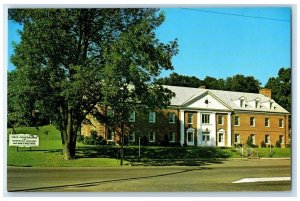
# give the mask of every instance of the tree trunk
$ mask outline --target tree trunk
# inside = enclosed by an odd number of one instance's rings
[[[68,111],[67,119],[65,127],[61,133],[62,137],[63,145],[63,158],[66,160],[71,160],[75,159],[76,150],[76,146],[77,128],[79,127],[74,127],[74,123],[71,110]]]
[[[121,160],[120,161],[120,165],[123,166],[124,152],[124,123],[122,119],[121,126],[121,147],[120,156],[121,154],[120,158]]]

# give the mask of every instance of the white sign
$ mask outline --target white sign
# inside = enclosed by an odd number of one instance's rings
[[[37,135],[25,134],[10,134],[9,137],[9,146],[26,147],[30,147],[39,146],[39,137]]]

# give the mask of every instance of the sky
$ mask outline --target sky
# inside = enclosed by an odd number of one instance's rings
[[[166,18],[164,23],[156,30],[157,38],[166,43],[177,38],[179,46],[179,53],[172,59],[174,71],[163,71],[160,77],[165,77],[174,72],[182,75],[195,76],[202,80],[207,76],[226,79],[227,77],[239,74],[247,76],[253,76],[261,82],[262,88],[270,77],[276,77],[279,69],[282,67],[291,67],[291,38],[290,33],[291,27],[290,20],[291,10],[287,7],[261,7],[227,8],[217,7],[213,8],[203,7],[194,7],[192,8],[162,8],[161,11],[165,12]],[[12,41],[19,42],[19,37],[17,30],[23,28],[19,25],[9,21],[8,26],[8,55],[13,54]],[[8,66],[8,70],[14,69],[14,65],[9,62]]]

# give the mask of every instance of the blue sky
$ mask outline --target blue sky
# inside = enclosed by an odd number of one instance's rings
[[[242,74],[246,76],[253,76],[259,80],[264,85],[270,77],[277,76],[278,70],[282,67],[291,67],[290,24],[290,9],[275,7],[272,8],[260,7],[249,8],[196,8],[188,9],[172,8],[162,9],[166,15],[166,20],[157,30],[157,36],[161,41],[166,42],[173,40],[177,37],[179,45],[179,54],[173,58],[173,63],[175,70],[171,71],[163,71],[161,75],[163,77],[167,76],[172,72],[176,72],[183,75],[196,76],[202,80],[207,76],[218,78],[224,78],[238,74]],[[9,21],[8,26],[8,52],[10,56],[13,52],[11,45],[12,41],[20,41],[16,30],[22,28],[18,25]],[[7,68],[10,70],[14,69],[13,65],[9,63]]]

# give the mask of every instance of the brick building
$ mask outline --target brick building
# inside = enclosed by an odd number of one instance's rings
[[[246,143],[249,136],[252,138],[253,143],[260,146],[263,141],[267,145],[271,144],[275,145],[276,141],[280,141],[282,148],[290,143],[289,129],[288,120],[289,112],[287,111],[271,99],[271,90],[267,89],[262,89],[257,93],[231,92],[232,91],[213,90],[202,88],[195,88],[171,86],[163,86],[174,92],[176,95],[171,101],[171,105],[166,109],[154,111],[146,113],[136,111],[130,115],[126,129],[125,128],[130,143],[137,143],[139,137],[146,136],[150,143],[160,144],[167,139],[171,143],[194,146],[208,146],[229,147],[235,144]],[[119,142],[119,128],[112,128],[100,123],[89,117],[93,125],[82,125],[82,135],[89,135],[90,131],[94,130],[108,141]],[[114,111],[102,111],[108,115],[112,115]]]

